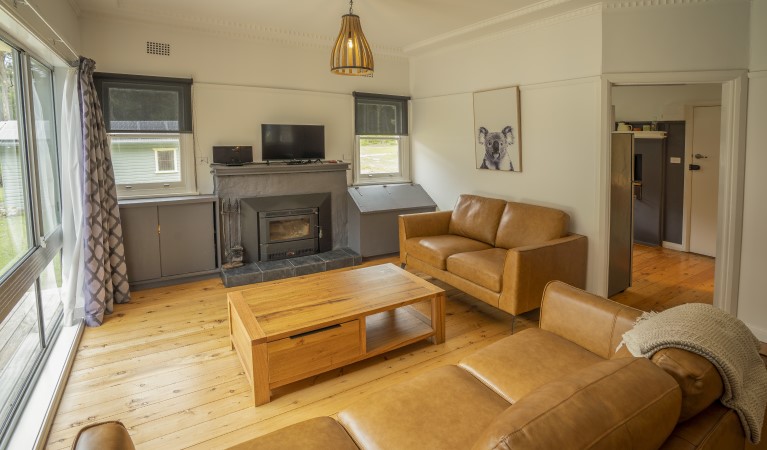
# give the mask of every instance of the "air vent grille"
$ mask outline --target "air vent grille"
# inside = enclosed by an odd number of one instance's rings
[[[146,44],[146,50],[147,54],[167,56],[171,55],[170,54],[170,44],[164,43],[155,42],[147,41]]]

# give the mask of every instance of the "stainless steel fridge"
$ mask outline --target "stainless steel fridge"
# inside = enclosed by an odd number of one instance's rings
[[[631,286],[632,253],[633,237],[633,203],[634,189],[640,192],[642,186],[634,183],[634,138],[632,132],[613,132],[611,142],[611,176],[610,209],[609,271],[608,278],[608,297],[623,291]]]

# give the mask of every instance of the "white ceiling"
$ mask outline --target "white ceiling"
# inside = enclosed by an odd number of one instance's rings
[[[340,27],[340,16],[348,12],[348,1],[339,0],[109,0],[70,0],[85,14],[105,15],[135,19],[159,20],[204,26],[243,28],[265,33],[334,39]],[[503,18],[512,19],[561,5],[572,0],[356,0],[353,11],[360,16],[365,34],[372,46],[397,52],[416,48],[473,30],[490,27]]]

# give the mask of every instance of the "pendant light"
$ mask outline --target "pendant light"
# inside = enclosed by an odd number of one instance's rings
[[[342,25],[331,55],[331,72],[341,75],[364,76],[372,76],[374,68],[373,54],[362,30],[359,16],[353,14],[353,0],[350,0],[350,4],[349,13],[342,16]]]

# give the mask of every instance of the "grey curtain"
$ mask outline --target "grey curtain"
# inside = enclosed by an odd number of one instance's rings
[[[82,174],[83,252],[84,276],[83,282],[85,319],[88,326],[98,326],[103,323],[104,315],[112,313],[114,303],[127,303],[130,298],[121,224],[117,199],[116,186],[102,110],[93,80],[95,61],[80,57],[78,94],[82,120]]]

